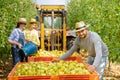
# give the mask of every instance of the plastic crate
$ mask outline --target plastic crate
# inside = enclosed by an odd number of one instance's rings
[[[74,75],[65,75],[51,76],[14,76],[14,72],[15,72],[18,65],[23,64],[25,63],[20,63],[16,64],[16,65],[9,74],[8,76],[8,80],[99,80],[99,74],[96,72],[94,72],[90,74],[86,74]],[[64,61],[74,60],[72,61],[76,60],[73,56],[72,58],[69,58]],[[87,64],[83,63],[87,69],[88,65]]]
[[[51,61],[55,58],[58,58],[56,57],[35,57],[31,56],[33,57],[28,57],[28,62],[32,62],[43,61]],[[74,61],[75,60],[79,62],[82,62],[82,57],[80,56],[76,57],[76,56],[72,57],[69,57],[65,59],[66,61],[69,60],[73,60]]]
[[[91,74],[87,74],[73,75],[61,75],[57,76],[59,77],[59,80],[100,80],[99,75],[97,72],[92,72]],[[83,63],[87,69],[88,65],[89,64]]]
[[[83,75],[85,74],[79,75],[61,75],[57,76],[59,77],[59,80],[99,80],[99,76],[97,72],[94,72],[88,75]]]
[[[35,57],[31,56],[33,57],[28,57],[28,62],[32,62],[43,61],[52,61],[53,59],[53,57]]]
[[[9,72],[8,79],[9,80],[59,80],[58,76],[14,76],[14,73],[18,65],[23,64],[25,63],[19,63],[21,62],[17,63],[10,73]]]

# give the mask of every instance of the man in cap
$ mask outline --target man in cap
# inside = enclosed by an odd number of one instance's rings
[[[69,51],[68,51],[58,59],[53,60],[53,62],[55,61],[62,60],[72,55],[74,52],[75,51],[79,48],[81,49],[85,49],[88,53],[88,65],[89,63],[88,70],[91,72],[96,71],[98,72],[100,76],[100,80],[102,80],[104,72],[105,67],[107,62],[108,56],[109,54],[108,49],[106,45],[102,40],[98,34],[94,32],[89,31],[88,29],[89,25],[87,25],[82,21],[78,22],[77,22],[75,27],[76,29],[77,36],[75,40],[73,45]]]
[[[24,31],[25,33],[25,37],[27,41],[31,41],[37,45],[39,48],[40,44],[39,37],[36,25],[37,25],[37,21],[35,19],[31,19],[30,21],[30,25],[29,29]]]
[[[26,23],[26,19],[24,18],[20,18],[18,22],[17,21],[17,25],[15,29],[13,29],[13,30],[8,38],[8,41],[11,45],[12,52],[13,62],[13,66],[14,66],[19,62],[23,62],[24,56],[21,55],[19,51],[22,47],[23,45],[24,47],[25,42],[25,38],[23,30],[25,29]]]
[[[67,50],[68,50],[72,47],[74,39],[76,38],[76,34],[74,30],[71,30],[69,26],[67,27],[66,28],[66,39],[67,37],[66,46]]]

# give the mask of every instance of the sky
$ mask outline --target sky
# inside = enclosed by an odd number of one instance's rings
[[[66,5],[68,0],[35,0],[35,2],[41,5]]]

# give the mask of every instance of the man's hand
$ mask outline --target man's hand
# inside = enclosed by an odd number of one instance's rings
[[[22,46],[19,42],[18,47],[20,50],[22,47]]]
[[[92,65],[89,65],[88,68],[89,71],[92,72],[96,71],[96,67]]]
[[[26,40],[25,43],[26,45],[29,41],[30,43],[30,40]]]
[[[52,62],[59,62],[60,61],[59,58],[53,58]]]
[[[86,59],[88,56],[88,54],[86,52],[80,51],[81,56],[85,57]]]

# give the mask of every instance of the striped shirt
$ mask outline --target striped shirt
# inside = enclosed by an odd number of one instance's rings
[[[13,29],[13,30],[8,38],[8,40],[11,40],[17,42],[22,44],[20,45],[24,45],[24,40],[25,41],[24,37],[24,33],[20,28],[17,28]],[[11,46],[15,48],[16,46],[17,45],[13,45]],[[20,39],[21,37],[23,40],[23,41],[19,41]]]

